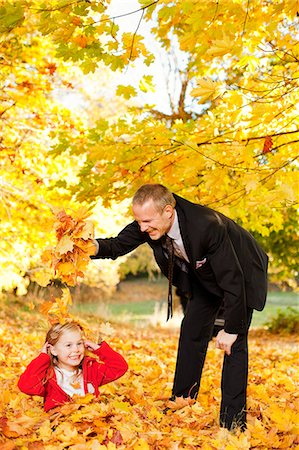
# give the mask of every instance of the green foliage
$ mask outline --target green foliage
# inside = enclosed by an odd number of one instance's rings
[[[266,325],[271,333],[294,334],[299,334],[299,313],[298,308],[291,307],[287,307],[285,310],[279,309],[277,315],[270,320]]]
[[[12,29],[17,26],[21,24],[24,18],[24,11],[21,5],[19,4],[14,4],[7,2],[6,1],[5,6],[0,7],[0,32],[10,31]]]
[[[143,244],[143,245],[139,247],[133,252],[129,256],[121,265],[120,263],[119,271],[120,279],[125,279],[129,275],[137,276],[142,274],[147,274],[148,278],[152,280],[154,278],[155,274],[159,273],[159,269],[154,259],[152,250],[147,244]]]
[[[253,233],[255,237],[270,256],[271,276],[271,283],[278,284],[283,288],[289,288],[296,289],[298,286],[298,256],[299,236],[297,231],[298,219],[298,213],[295,207],[291,207],[286,210],[283,216],[282,228],[277,231],[274,230],[270,232],[269,236],[263,236]]]

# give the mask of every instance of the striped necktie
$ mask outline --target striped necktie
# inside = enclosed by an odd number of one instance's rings
[[[171,318],[173,317],[173,311],[172,290],[173,269],[174,263],[174,250],[173,239],[171,239],[167,234],[165,243],[168,256],[168,279],[169,283],[168,288],[168,304],[167,317],[167,321]]]

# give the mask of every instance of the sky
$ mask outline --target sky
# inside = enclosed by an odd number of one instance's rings
[[[110,75],[110,80],[105,84],[116,89],[117,84],[126,85],[131,85],[137,88],[143,75],[152,75],[155,88],[155,92],[140,93],[134,101],[141,105],[146,103],[154,105],[154,108],[167,114],[171,114],[168,91],[170,90],[174,98],[174,103],[176,103],[175,98],[179,96],[179,91],[180,85],[173,64],[173,59],[171,63],[165,52],[159,45],[150,32],[150,24],[143,19],[139,25],[142,14],[138,0],[111,0],[107,13],[113,18],[119,27],[121,32],[128,32],[135,33],[138,27],[138,34],[145,36],[145,44],[155,56],[155,62],[148,66],[137,60],[131,63],[120,73]],[[78,92],[73,92],[59,98],[68,107],[84,109],[84,98],[82,94]],[[95,90],[93,82],[88,76],[84,88],[86,92],[90,91],[89,95],[94,95]],[[179,63],[184,64],[183,55],[179,55]],[[96,85],[100,84],[96,79]],[[168,80],[168,87],[166,80]]]
[[[150,67],[146,66],[139,61],[130,64],[125,70],[120,77],[122,84],[134,84],[138,86],[141,76],[145,73],[154,77],[155,84],[157,89],[155,93],[147,94],[141,94],[139,99],[142,103],[149,102],[153,102],[157,105],[157,109],[161,110],[165,112],[169,112],[168,103],[168,97],[164,80],[164,75],[165,71],[162,66],[161,60],[163,53],[162,49],[158,45],[153,38],[150,32],[149,24],[143,19],[139,27],[137,26],[143,13],[140,11],[140,6],[137,0],[112,0],[109,9],[110,17],[115,17],[115,21],[119,26],[121,31],[130,32],[134,33],[138,29],[138,34],[145,35],[146,44],[155,55],[157,55],[157,60]],[[135,13],[117,18],[117,16],[129,13],[135,11]]]

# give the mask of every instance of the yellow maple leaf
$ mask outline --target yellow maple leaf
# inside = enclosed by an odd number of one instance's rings
[[[223,84],[222,83],[213,81],[209,79],[205,79],[203,78],[199,80],[198,79],[197,85],[198,86],[191,91],[191,95],[194,97],[200,97],[199,103],[203,103],[209,100],[214,100],[220,96],[225,92],[225,88]]]
[[[72,237],[75,238],[81,238],[85,240],[92,239],[93,239],[94,235],[94,225],[92,221],[87,221],[79,224],[79,227],[76,228],[72,234]]]
[[[39,428],[38,431],[40,438],[45,442],[47,442],[50,438],[52,434],[53,430],[52,431],[50,420],[48,419],[46,420],[45,420]]]
[[[116,401],[113,401],[112,405],[115,409],[119,411],[130,412],[131,407],[129,403],[128,402],[115,400]]]
[[[63,293],[61,299],[65,305],[71,305],[72,303],[72,298],[70,292],[71,291],[67,288],[63,288],[62,291]]]
[[[61,298],[56,298],[53,300],[48,302],[44,302],[41,306],[40,311],[43,315],[47,316],[48,322],[52,323],[64,321],[69,319],[70,315],[68,310],[72,303],[72,298],[70,292],[68,288],[65,288],[61,290],[63,291]]]
[[[79,222],[79,221],[83,221],[92,214],[89,208],[85,206],[81,206],[78,210],[73,213],[73,218]]]
[[[129,85],[128,86],[120,85],[117,88],[116,93],[117,95],[121,95],[126,99],[128,100],[129,99],[133,96],[133,97],[137,95],[137,92],[135,88]]]
[[[47,249],[45,250],[44,250],[41,256],[41,259],[44,264],[51,265],[53,257],[53,250],[51,249]]]
[[[226,37],[225,39],[219,40],[213,40],[212,43],[211,47],[208,49],[206,53],[215,57],[220,56],[222,56],[228,53],[233,49],[234,45],[234,44],[230,39]]]
[[[268,410],[269,415],[279,431],[298,433],[299,431],[299,415],[297,412],[289,410],[290,411],[286,411],[278,405],[272,404]]]
[[[102,323],[99,328],[99,332],[102,334],[107,336],[111,336],[115,334],[115,330],[111,325],[109,322],[105,322],[107,323]]]
[[[53,278],[54,274],[52,270],[48,268],[43,268],[41,269],[35,269],[29,272],[30,274],[30,279],[38,284],[43,287],[46,287],[50,282]]]
[[[61,281],[69,286],[75,286],[77,283],[78,277],[84,278],[83,277],[83,273],[72,273],[74,274],[69,274],[61,275],[60,277]]]
[[[176,397],[177,398],[173,401],[168,401],[166,405],[168,408],[174,411],[177,410],[184,408],[184,407],[193,405],[195,402],[195,400],[190,398]]]
[[[74,242],[73,241],[69,235],[63,235],[61,239],[59,241],[55,248],[55,252],[61,255],[62,254],[64,254],[70,251],[71,253],[72,251],[74,246]]]
[[[57,274],[58,273],[60,275],[67,275],[75,272],[75,268],[73,263],[71,262],[60,262],[56,265],[55,269]]]
[[[64,422],[60,424],[59,424],[53,434],[60,438],[59,439],[59,440],[66,443],[73,442],[78,435],[78,432],[74,424],[73,424],[69,422]]]
[[[30,418],[27,416],[23,416],[25,417],[17,418],[12,419],[14,420],[1,419],[2,421],[1,425],[2,431],[5,436],[9,438],[15,438],[19,436],[23,436],[29,433],[30,433],[32,425],[36,422],[34,418]]]
[[[77,402],[75,403],[83,404],[87,404],[91,403],[94,399],[94,395],[90,393],[88,393],[84,397],[77,395],[79,396],[73,396],[73,399]]]
[[[78,276],[82,276],[80,275],[81,273],[83,277],[83,272],[86,270],[87,266],[89,263],[89,259],[88,257],[80,256],[82,257],[78,258],[76,265],[77,273]]]
[[[150,448],[147,442],[142,438],[141,439],[137,439],[139,440],[134,444],[133,449],[134,450],[150,450]]]
[[[93,241],[90,240],[86,241],[83,239],[75,239],[74,241],[75,245],[81,249],[87,255],[94,255],[96,248],[96,247]]]

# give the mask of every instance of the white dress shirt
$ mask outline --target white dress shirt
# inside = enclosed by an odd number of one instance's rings
[[[65,392],[71,397],[74,395],[85,396],[84,388],[83,383],[83,378],[82,369],[79,370],[78,374],[75,374],[74,371],[70,371],[60,368],[56,367],[54,368],[56,376],[57,383],[62,389]],[[88,383],[87,385],[89,393],[94,393],[94,388],[92,384]]]
[[[190,262],[187,255],[182,239],[177,214],[175,208],[174,211],[174,220],[173,224],[171,228],[167,234],[172,240],[173,238],[174,251],[175,255],[182,259],[187,260],[185,261]]]

